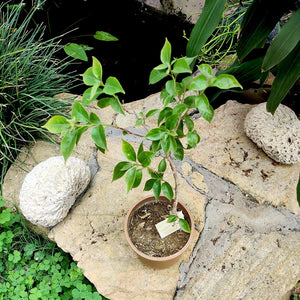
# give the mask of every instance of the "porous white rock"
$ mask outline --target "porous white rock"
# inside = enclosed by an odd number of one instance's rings
[[[89,183],[91,176],[89,168],[84,161],[74,157],[70,157],[65,164],[63,156],[52,157],[40,163],[31,170],[26,176],[23,182],[19,196],[21,212],[31,223],[48,227],[54,226],[65,218],[69,210],[74,203],[76,199],[85,189]]]
[[[277,162],[285,164],[292,164],[300,162],[300,122],[293,110],[284,105],[280,104],[273,115],[266,110],[266,102],[264,102],[251,109],[245,119],[244,127],[247,136],[270,157]]]

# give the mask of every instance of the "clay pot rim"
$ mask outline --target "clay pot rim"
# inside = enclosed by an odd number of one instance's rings
[[[188,216],[190,223],[191,232],[188,240],[183,248],[182,248],[177,252],[171,255],[162,257],[156,257],[150,256],[144,253],[135,247],[130,238],[128,232],[128,222],[131,215],[134,210],[143,204],[149,201],[155,201],[155,197],[153,196],[147,196],[135,203],[128,211],[125,218],[124,226],[124,230],[126,238],[127,241],[132,249],[140,256],[148,260],[152,261],[157,262],[175,259],[176,257],[180,257],[186,250],[190,245],[194,234],[195,229],[194,228],[194,222],[193,218],[191,214],[187,208],[182,202],[178,201],[178,206],[179,206],[183,209],[184,213]],[[159,196],[159,200],[169,201],[170,200],[163,196]]]

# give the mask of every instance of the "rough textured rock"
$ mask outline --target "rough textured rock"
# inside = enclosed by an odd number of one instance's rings
[[[22,185],[20,193],[20,209],[25,218],[34,224],[49,227],[54,226],[65,218],[69,210],[74,203],[76,199],[86,188],[90,180],[90,171],[84,161],[74,157],[70,157],[65,164],[63,156],[56,156],[48,159],[40,163],[31,170],[26,176]]]
[[[180,266],[181,274],[175,299],[179,300],[201,299],[205,300],[210,299],[248,299],[269,299],[288,300],[291,289],[296,284],[300,277],[299,257],[300,253],[300,219],[291,213],[279,208],[257,204],[244,195],[234,186],[219,179],[207,181],[209,190],[213,192],[212,199],[206,207],[206,216],[205,225],[198,242],[188,263],[184,263]]]
[[[188,19],[191,23],[196,23],[203,9],[205,2],[205,0],[162,0],[161,2],[164,10],[165,12],[170,14],[174,13],[176,14],[181,13],[186,15]]]
[[[118,161],[125,160],[121,148],[121,140],[108,137],[108,150],[107,154],[98,153],[99,171],[92,181],[88,191],[65,219],[51,230],[49,235],[64,251],[69,252],[78,263],[79,267],[83,269],[85,276],[94,283],[100,293],[112,300],[133,299],[172,299],[174,294],[179,276],[178,263],[169,269],[161,270],[155,270],[145,266],[131,250],[125,239],[123,228],[126,213],[131,206],[141,198],[152,194],[143,190],[143,183],[139,188],[132,190],[127,196],[125,182],[121,179],[116,182],[111,182],[114,166]],[[204,203],[205,197],[190,186],[184,179],[180,177],[179,186],[179,196],[191,211],[198,229],[192,246],[180,260],[187,260],[199,235],[199,231],[203,226]],[[172,184],[171,173],[167,179]],[[139,145],[135,144],[136,150]]]
[[[162,1],[156,0],[137,0],[140,2],[154,9],[163,13],[169,14],[173,14],[182,16],[182,14],[186,16],[186,17],[190,22],[194,24],[198,19],[203,9],[205,2],[205,0],[160,0]]]
[[[292,164],[300,162],[300,122],[293,110],[284,105],[280,104],[273,115],[266,110],[266,103],[261,103],[250,110],[246,117],[244,125],[247,136],[270,157],[277,162],[285,164]]]
[[[296,186],[300,168],[300,164],[290,165],[282,165],[276,164],[246,136],[243,128],[244,120],[252,106],[231,101],[216,110],[214,120],[210,123],[194,115],[195,127],[200,131],[201,141],[196,149],[189,151],[182,162],[176,161],[176,167],[180,174],[179,179],[180,197],[191,210],[196,222],[196,227],[199,239],[195,248],[197,237],[189,250],[182,259],[185,263],[179,263],[167,270],[154,270],[144,266],[126,244],[123,229],[125,215],[128,208],[140,198],[148,195],[141,187],[126,195],[124,181],[111,182],[114,164],[124,159],[120,145],[120,137],[134,142],[139,140],[129,135],[122,136],[122,132],[111,129],[107,131],[109,151],[105,154],[97,153],[95,162],[95,147],[90,137],[83,136],[83,139],[75,149],[74,155],[84,160],[93,162],[96,173],[83,197],[74,205],[65,219],[47,233],[64,251],[69,252],[83,270],[86,277],[94,283],[100,293],[112,300],[117,299],[201,299],[286,299],[289,292],[300,278],[299,269],[299,220],[293,213],[272,206],[281,205],[296,213]],[[101,111],[91,108],[105,123],[115,123],[123,127],[132,127],[135,123],[135,117],[139,111],[146,112],[161,105],[159,94],[155,94],[142,100],[133,102],[126,105],[127,112],[125,117],[119,116],[109,107]],[[27,169],[31,170],[37,163],[50,157],[59,155],[59,149],[54,145],[38,141],[30,150],[33,156],[22,153],[20,160]],[[18,206],[18,196],[23,180],[27,173],[13,165],[7,173],[3,187],[3,197]],[[147,127],[156,126],[155,117],[147,119]]]
[[[195,121],[195,127],[200,133],[201,141],[197,147],[196,151],[187,151],[186,156],[187,157],[198,164],[203,166],[222,178],[228,180],[236,185],[243,191],[260,203],[269,203],[275,206],[281,206],[286,208],[296,214],[300,214],[299,206],[297,202],[296,191],[300,169],[300,163],[291,165],[284,165],[276,163],[270,158],[247,137],[244,130],[244,121],[247,114],[253,106],[246,104],[241,104],[235,101],[227,101],[227,103],[218,108],[215,112],[213,120],[209,123],[201,118]]]

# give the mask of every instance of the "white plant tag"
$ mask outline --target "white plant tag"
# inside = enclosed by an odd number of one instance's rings
[[[180,229],[179,222],[179,220],[175,221],[176,222],[167,223],[168,219],[166,219],[160,222],[155,225],[159,234],[162,239],[174,232]],[[184,217],[182,211],[180,211],[176,213],[178,217],[183,219]]]

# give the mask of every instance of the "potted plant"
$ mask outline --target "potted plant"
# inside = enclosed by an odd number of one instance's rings
[[[134,251],[145,261],[154,260],[152,266],[159,268],[164,268],[175,262],[181,254],[189,245],[194,228],[193,218],[184,205],[178,201],[177,183],[178,179],[174,159],[182,160],[186,151],[196,147],[200,140],[200,136],[194,127],[194,123],[189,113],[194,110],[198,110],[203,118],[210,122],[215,112],[204,93],[207,87],[216,87],[224,89],[241,86],[232,75],[226,75],[214,76],[209,65],[203,64],[198,66],[199,75],[193,77],[191,67],[194,58],[183,57],[171,60],[171,43],[166,39],[160,54],[161,63],[151,71],[149,80],[150,84],[154,84],[166,78],[165,88],[161,92],[162,108],[152,109],[144,115],[141,111],[135,125],[142,127],[148,117],[157,116],[157,127],[149,130],[142,138],[151,144],[146,149],[142,140],[137,151],[130,143],[122,138],[122,150],[127,160],[117,163],[113,172],[113,182],[124,176],[127,189],[127,193],[141,184],[143,176],[147,173],[150,177],[145,182],[144,190],[153,192],[153,196],[142,200],[133,206],[126,216],[125,229],[125,234]],[[104,125],[95,113],[88,113],[84,106],[88,105],[95,101],[100,109],[109,106],[119,114],[125,114],[117,94],[125,93],[117,78],[108,76],[104,84],[101,64],[94,56],[92,66],[87,69],[82,76],[84,83],[89,86],[83,94],[82,102],[74,102],[70,119],[60,116],[54,116],[43,126],[51,132],[62,136],[61,151],[66,161],[69,157],[82,134],[91,128],[91,136],[97,148],[104,153],[107,148],[105,127],[114,125]],[[174,179],[174,187],[167,181],[165,175],[168,164]],[[145,237],[150,234],[150,242],[136,240],[137,237]],[[158,156],[160,160],[157,167],[152,165],[152,159]],[[125,134],[136,134],[127,129],[120,128]],[[166,246],[165,241],[170,239],[171,247]],[[173,246],[180,240],[182,245],[178,247]],[[157,246],[153,247],[154,239],[158,239]],[[144,249],[147,245],[151,245],[152,249]],[[134,229],[140,230],[137,234]],[[166,248],[170,249],[165,252]]]

